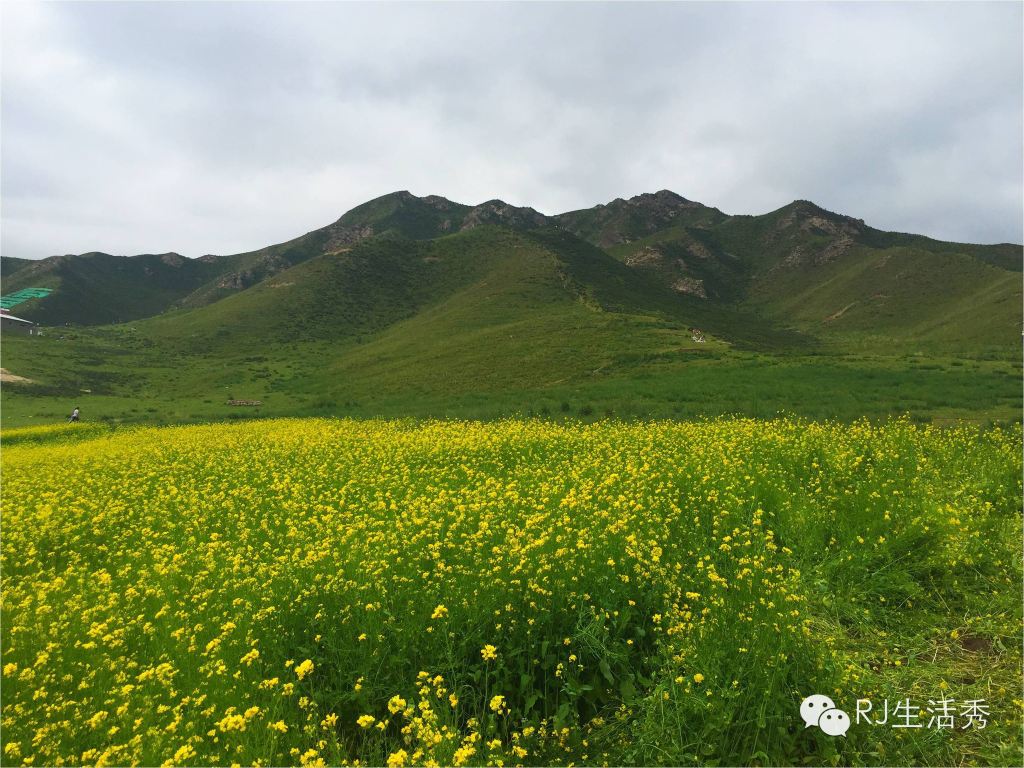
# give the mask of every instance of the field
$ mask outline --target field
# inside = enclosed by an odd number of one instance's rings
[[[4,428],[60,422],[78,404],[86,420],[119,424],[165,424],[289,416],[399,417],[481,419],[536,416],[548,419],[688,419],[729,415],[770,418],[780,415],[847,421],[908,415],[917,422],[1012,422],[1021,420],[1021,360],[1017,350],[977,350],[970,356],[920,345],[894,349],[882,343],[852,344],[814,354],[806,350],[769,353],[734,349],[720,343],[692,344],[685,332],[650,327],[644,318],[603,318],[599,327],[567,334],[557,313],[530,331],[515,324],[499,324],[486,335],[458,344],[447,327],[421,333],[402,327],[365,346],[354,343],[340,352],[333,342],[308,341],[288,346],[237,345],[207,353],[181,342],[155,339],[129,327],[56,329],[43,337],[4,337],[3,365],[9,372],[32,379],[33,384],[5,384],[0,392]],[[226,405],[231,398],[261,400],[259,411]],[[518,335],[515,349],[505,347],[513,329]],[[550,339],[565,339],[564,346],[554,347]]]
[[[152,428],[84,424],[14,429],[3,432],[3,764],[633,764],[1021,764],[1021,428],[964,426],[942,429],[901,419],[879,423],[736,418],[683,422],[434,422],[316,419]],[[803,725],[799,702],[810,694],[827,694],[852,716],[858,699],[920,706],[918,729],[856,722],[844,739]],[[940,700],[985,702],[986,724],[959,716],[953,729],[931,728],[926,708]]]

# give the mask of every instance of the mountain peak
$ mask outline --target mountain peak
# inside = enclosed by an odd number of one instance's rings
[[[492,199],[474,207],[468,211],[461,228],[465,230],[488,224],[495,224],[520,229],[526,229],[544,226],[550,223],[549,218],[530,207],[521,207],[512,205],[498,199]]]
[[[852,217],[827,210],[810,200],[804,199],[797,199],[777,210],[777,212],[804,217],[820,217],[838,220],[842,220],[859,221]]]
[[[644,204],[655,203],[661,205],[676,205],[693,204],[692,202],[674,192],[666,189],[662,189],[654,193],[642,193],[629,199],[628,203],[635,204]]]
[[[781,226],[786,226],[796,223],[804,230],[813,225],[831,232],[834,228],[838,227],[850,234],[855,234],[866,228],[863,220],[830,211],[823,208],[810,200],[797,199],[774,212],[780,216],[779,222]]]
[[[807,215],[835,215],[808,199],[797,199],[782,207],[780,210],[799,213]]]
[[[680,226],[705,227],[714,224],[727,217],[718,210],[687,199],[665,188],[656,192],[639,194],[628,199],[617,198],[607,204],[588,209],[569,212],[555,217],[563,228],[602,248],[606,248],[630,243],[667,227]]]

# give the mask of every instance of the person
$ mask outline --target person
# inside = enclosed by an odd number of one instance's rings
[[[80,409],[76,406],[73,410],[71,414],[68,419],[69,422],[78,422],[80,415]]]

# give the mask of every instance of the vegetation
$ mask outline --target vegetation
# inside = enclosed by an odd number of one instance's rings
[[[90,325],[122,322],[158,314],[223,272],[223,264],[203,260],[187,259],[177,254],[147,255],[125,258],[102,253],[91,253],[78,256],[61,256],[20,265],[21,260],[12,260],[10,272],[7,259],[3,265],[3,293],[7,294],[23,288],[36,287],[56,289],[47,298],[28,301],[17,308],[17,314],[45,325],[62,326],[68,323]]]
[[[358,206],[332,224],[284,243],[243,254],[187,260],[173,254],[122,258],[101,254],[53,257],[27,266],[22,259],[3,260],[3,293],[25,287],[58,287],[52,296],[23,307],[25,317],[51,325],[75,324],[92,325],[141,319],[175,308],[201,308],[275,280],[278,287],[296,285],[296,294],[316,288],[307,281],[324,270],[293,270],[312,260],[341,257],[362,250],[353,260],[373,260],[373,249],[359,249],[372,239],[391,239],[412,254],[421,249],[409,241],[450,241],[450,235],[484,229],[494,242],[475,241],[476,249],[502,249],[506,244],[500,229],[534,233],[557,258],[570,259],[590,274],[633,283],[631,308],[664,302],[663,293],[688,293],[687,319],[701,327],[730,316],[733,329],[769,324],[842,345],[865,335],[944,344],[948,350],[1015,346],[1020,333],[1022,248],[1016,244],[978,245],[939,242],[920,236],[878,231],[856,219],[826,211],[804,200],[760,216],[731,216],[664,190],[552,217],[494,200],[472,208],[437,196],[416,197],[407,192],[392,193]],[[393,260],[376,266],[374,280],[384,282],[405,278],[386,271]],[[629,265],[633,279],[616,276],[608,254]],[[442,284],[425,290],[443,293],[444,269],[417,274],[416,279],[429,281],[440,275]],[[202,315],[183,324],[203,324]]]
[[[96,328],[47,328],[42,337],[4,339],[4,366],[35,383],[3,387],[3,419],[8,427],[60,419],[77,400],[87,418],[135,422],[202,421],[250,414],[225,404],[228,399],[261,400],[260,415],[443,416],[490,418],[511,415],[644,418],[734,414],[768,417],[781,413],[848,420],[908,413],[919,419],[1013,420],[1019,416],[1020,356],[1013,337],[1020,276],[963,255],[879,252],[773,275],[774,294],[749,288],[749,306],[676,293],[656,274],[620,263],[620,250],[605,251],[555,227],[520,230],[488,225],[429,240],[412,240],[397,230],[417,233],[415,197],[382,212],[378,200],[343,217],[343,232],[359,231],[377,216],[388,231],[313,257],[208,304],[171,311],[132,323]],[[728,269],[707,280],[711,294],[739,296],[741,286]],[[891,285],[887,308],[863,297],[881,274]],[[678,247],[679,229],[669,228],[638,247]],[[845,301],[846,311],[824,324],[816,318]],[[342,230],[306,235],[321,244]],[[701,327],[708,341],[698,344],[689,329]]]
[[[2,263],[4,293],[26,286],[56,288],[17,312],[44,322],[42,335],[3,337],[3,371],[27,378],[2,385],[2,759],[5,764],[888,764],[1020,764],[1021,568],[1020,246],[971,246],[879,231],[801,200],[763,217],[733,216],[662,192],[554,217],[493,201],[474,207],[400,192],[368,202],[320,230],[251,253],[189,261],[171,254],[123,259],[102,254]],[[802,725],[800,700],[825,693],[852,714],[857,699],[988,701],[987,728],[904,730],[858,723],[843,740]],[[61,423],[76,405],[85,423]]]
[[[941,429],[896,421],[881,425],[738,420],[557,425],[535,421],[427,423],[319,420],[79,433],[79,425],[5,433],[3,515],[3,750],[5,761],[44,764],[459,764],[1021,764],[1019,542],[1021,430]],[[909,730],[859,723],[842,739],[802,727],[799,702],[811,693],[826,693],[851,714],[857,698],[900,700],[985,700],[986,728]]]

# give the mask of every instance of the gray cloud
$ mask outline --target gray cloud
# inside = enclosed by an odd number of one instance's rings
[[[250,250],[322,226],[367,199],[399,188],[473,203],[496,197],[554,213],[666,187],[731,213],[762,213],[802,197],[884,228],[976,243],[1022,240],[1022,7],[1017,3],[356,4],[352,3],[30,3],[3,8],[2,253],[31,258],[97,249],[121,254],[175,250],[192,256]]]

